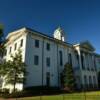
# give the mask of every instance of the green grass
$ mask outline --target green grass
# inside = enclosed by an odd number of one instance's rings
[[[40,96],[32,97],[20,98],[17,100],[100,100],[100,92],[88,92],[86,93],[80,93],[66,94],[55,95],[49,96]]]

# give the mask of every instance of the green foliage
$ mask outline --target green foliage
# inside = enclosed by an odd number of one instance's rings
[[[6,78],[4,79],[6,83],[6,86],[8,84],[12,84],[14,87],[14,92],[15,90],[15,85],[18,83],[24,83],[25,82],[26,68],[24,67],[26,67],[25,63],[22,62],[22,59],[21,50],[18,50],[18,53],[15,54],[15,56],[11,55],[11,60],[3,62],[4,63],[0,65],[0,74],[4,77]]]
[[[4,44],[0,44],[0,55],[3,55],[5,53],[5,49]]]
[[[98,73],[98,85],[100,89],[100,70]]]
[[[4,25],[0,24],[0,56],[2,56],[5,50],[4,46],[4,42],[3,44],[4,41],[4,37],[3,30],[3,26]]]
[[[61,83],[63,87],[64,88],[68,90],[74,90],[75,86],[75,81],[74,74],[72,66],[68,63],[66,63],[64,67],[64,69],[61,75]]]
[[[4,25],[0,24],[0,42],[3,36],[3,26]]]

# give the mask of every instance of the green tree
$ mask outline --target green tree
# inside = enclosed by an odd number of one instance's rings
[[[2,39],[4,35],[3,32],[3,26],[4,25],[0,24],[0,43],[2,43]]]
[[[75,81],[73,69],[71,65],[72,64],[66,63],[64,67],[63,72],[61,74],[61,83],[64,89],[70,91],[74,90],[75,88]]]
[[[5,50],[4,49],[4,42],[3,44],[4,40],[4,35],[3,30],[3,26],[4,25],[0,24],[0,56],[2,56]]]
[[[17,83],[24,83],[25,82],[26,68],[26,64],[22,61],[22,57],[21,50],[18,50],[18,53],[14,54],[16,55],[14,56],[11,55],[11,60],[3,62],[4,63],[0,65],[0,73],[4,78],[4,82],[5,80],[6,85],[9,84],[13,85],[13,92],[15,92],[16,88],[17,87],[15,87]]]
[[[98,73],[98,85],[100,89],[100,70]]]

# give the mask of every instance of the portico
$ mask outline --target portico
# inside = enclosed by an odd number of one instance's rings
[[[77,51],[79,56],[79,60],[80,72],[80,76],[82,80],[81,83],[82,87],[85,87],[83,88],[88,89],[92,87],[93,88],[99,87],[98,86],[97,77],[97,73],[95,63],[95,57],[94,52],[95,50],[93,46],[87,41],[86,42],[82,42],[79,44],[74,45],[74,46]]]

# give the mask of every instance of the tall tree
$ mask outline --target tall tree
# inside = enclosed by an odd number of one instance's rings
[[[3,26],[4,25],[0,24],[0,45],[2,43],[2,39],[4,35],[3,32]]]
[[[66,63],[64,67],[63,72],[61,74],[61,83],[64,89],[68,90],[71,91],[69,90],[74,90],[75,88],[75,81],[74,74],[72,66],[68,63]]]
[[[98,73],[98,85],[100,89],[100,70]]]
[[[4,52],[4,42],[3,44],[4,40],[4,35],[3,30],[3,26],[4,25],[0,24],[0,56],[2,56]]]
[[[16,84],[18,83],[22,83],[22,85],[25,81],[26,70],[26,66],[24,62],[22,60],[21,50],[18,50],[18,53],[15,54],[15,56],[11,56],[11,60],[7,61],[6,61],[2,64],[0,66],[0,73],[4,78],[4,80],[7,86],[9,84],[13,85],[13,89],[14,93],[16,89]]]

